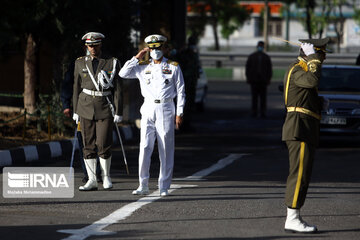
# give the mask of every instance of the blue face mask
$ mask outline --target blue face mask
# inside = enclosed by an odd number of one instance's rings
[[[261,52],[265,49],[261,46],[258,46],[257,49],[257,50]]]

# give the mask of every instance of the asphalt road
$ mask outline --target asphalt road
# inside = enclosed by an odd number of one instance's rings
[[[196,130],[177,134],[173,188],[170,196],[160,198],[156,189],[159,163],[156,150],[153,156],[150,187],[153,194],[147,197],[132,196],[130,192],[137,187],[137,167],[138,141],[126,143],[126,151],[129,164],[130,176],[125,173],[120,147],[114,150],[112,176],[114,187],[111,191],[100,190],[91,192],[80,192],[76,190],[74,198],[64,199],[6,199],[2,197],[0,203],[0,239],[116,239],[272,239],[360,239],[360,142],[358,138],[350,137],[323,137],[316,155],[312,181],[302,215],[305,220],[318,226],[319,234],[288,234],[283,231],[286,209],[283,199],[288,168],[287,151],[281,140],[281,130],[283,119],[283,109],[281,96],[276,83],[270,86],[268,96],[268,114],[266,119],[250,118],[250,100],[249,87],[243,82],[209,82],[209,93],[205,112],[192,115],[192,126]],[[81,183],[81,171],[77,168],[75,184],[77,188]],[[59,162],[53,166],[68,166],[68,162]]]

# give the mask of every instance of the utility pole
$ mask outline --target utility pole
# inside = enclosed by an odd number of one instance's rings
[[[288,3],[286,3],[286,30],[285,39],[289,41],[290,40],[289,37],[289,30],[290,14],[290,4]]]
[[[264,11],[264,29],[263,34],[265,45],[265,49],[267,52],[269,48],[268,33],[269,11],[268,0],[265,0],[264,3],[265,6]]]

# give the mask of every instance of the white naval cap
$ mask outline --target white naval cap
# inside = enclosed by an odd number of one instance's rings
[[[85,45],[96,45],[100,44],[103,38],[105,38],[106,37],[102,34],[98,32],[89,32],[85,34],[82,38],[82,40],[85,40]]]
[[[152,35],[147,36],[144,41],[146,42],[150,49],[151,48],[155,48],[160,47],[163,43],[167,41],[167,38],[161,35],[156,34],[152,34]]]

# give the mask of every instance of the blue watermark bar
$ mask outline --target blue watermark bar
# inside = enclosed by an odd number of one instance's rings
[[[74,169],[67,167],[3,167],[3,197],[6,198],[74,198]]]

